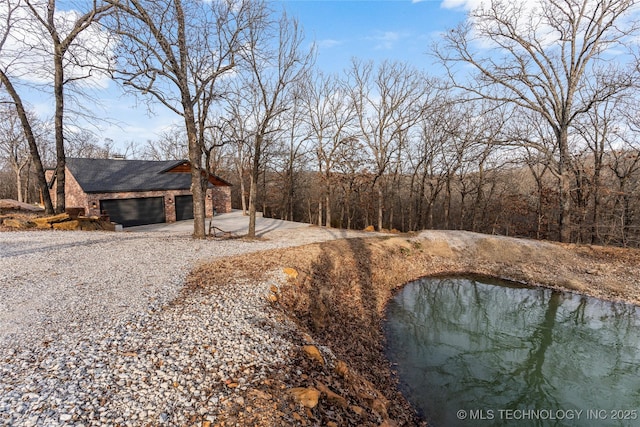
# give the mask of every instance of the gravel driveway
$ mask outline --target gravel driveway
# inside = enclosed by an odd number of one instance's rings
[[[263,234],[264,240],[194,240],[185,232],[144,232],[126,233],[34,231],[0,233],[0,425],[20,426],[97,425],[199,425],[206,420],[214,422],[220,406],[253,382],[258,381],[287,358],[291,326],[265,303],[268,288],[282,280],[277,274],[267,283],[230,284],[216,294],[191,296],[178,304],[169,304],[180,292],[187,274],[197,263],[217,258],[363,234],[312,227],[276,227],[272,225]]]

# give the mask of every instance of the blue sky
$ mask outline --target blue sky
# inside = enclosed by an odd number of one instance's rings
[[[430,68],[433,60],[425,53],[438,34],[465,19],[465,12],[462,7],[448,8],[443,6],[443,2],[437,0],[416,2],[409,0],[355,0],[351,1],[333,0],[279,0],[271,3],[282,5],[289,14],[298,18],[309,41],[316,41],[318,48],[318,66],[325,71],[339,71],[348,66],[353,56],[363,59],[389,59],[405,61],[422,68]]]
[[[297,17],[304,30],[306,43],[316,43],[318,49],[317,66],[325,72],[340,72],[349,66],[352,57],[380,61],[386,59],[406,61],[417,67],[436,73],[432,68],[433,59],[425,53],[440,32],[452,27],[465,19],[466,8],[473,4],[473,0],[430,0],[422,1],[398,0],[271,0],[271,6],[284,8],[290,16]],[[122,130],[115,126],[108,127],[102,136],[112,138],[116,143],[134,141],[142,144],[149,139],[156,139],[158,134],[172,123],[181,124],[181,119],[161,106],[156,107],[153,115],[147,115],[145,106],[141,104],[134,107],[135,101],[128,98],[113,98],[108,109],[121,122]]]
[[[316,42],[318,49],[317,66],[325,72],[340,72],[349,66],[352,57],[380,61],[386,59],[405,61],[437,75],[437,70],[432,68],[433,59],[425,53],[439,33],[458,24],[465,19],[465,10],[480,0],[346,0],[269,0],[274,9],[284,8],[290,16],[297,17],[304,30],[306,43]],[[91,96],[101,101],[101,106],[83,106],[101,117],[108,117],[114,124],[104,120],[100,129],[91,128],[101,141],[108,137],[121,147],[131,141],[142,146],[147,140],[157,139],[160,133],[174,124],[182,125],[181,118],[158,103],[150,115],[144,102],[129,96],[124,96],[114,83],[110,82],[107,89],[95,89]],[[43,117],[53,115],[53,99],[43,94],[30,94],[28,100],[32,108]]]

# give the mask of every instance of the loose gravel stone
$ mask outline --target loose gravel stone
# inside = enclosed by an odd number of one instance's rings
[[[204,421],[214,422],[226,401],[239,402],[243,396],[233,397],[287,361],[292,344],[288,338],[294,327],[269,306],[266,300],[270,287],[285,279],[276,273],[264,283],[233,280],[213,292],[196,292],[172,304],[183,288],[185,277],[199,262],[246,253],[344,237],[345,233],[316,228],[300,228],[270,235],[270,240],[258,241],[228,240],[194,240],[188,235],[172,233],[128,233],[41,231],[0,233],[0,426],[32,426],[199,425]]]

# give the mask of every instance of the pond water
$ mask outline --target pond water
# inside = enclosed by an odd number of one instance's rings
[[[481,425],[556,426],[640,426],[640,310],[635,306],[598,300],[577,295],[475,278],[426,278],[406,285],[388,305],[385,332],[387,340],[387,355],[397,373],[401,390],[422,416],[436,426],[476,426]]]

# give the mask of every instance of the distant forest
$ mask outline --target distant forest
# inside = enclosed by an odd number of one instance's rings
[[[50,122],[38,117],[21,103],[20,89],[26,86],[19,61],[0,61],[0,197],[43,203],[49,211],[64,211],[64,198],[55,206],[42,197],[42,169],[55,167],[59,194],[63,194],[65,158],[125,156],[129,159],[188,159],[194,167],[194,237],[203,237],[201,169],[207,169],[233,183],[233,205],[253,217],[261,210],[265,216],[338,228],[412,231],[427,229],[456,229],[567,242],[639,247],[640,241],[640,62],[637,55],[640,30],[637,8],[633,0],[541,0],[534,3],[492,1],[469,13],[466,21],[442,35],[440,41],[428,49],[439,72],[420,70],[407,63],[385,61],[377,63],[356,58],[342,73],[326,74],[314,67],[314,53],[294,18],[275,13],[265,1],[200,2],[183,0],[86,2],[86,14],[67,17],[77,20],[67,47],[82,41],[80,34],[95,25],[110,42],[114,60],[98,69],[138,96],[171,109],[184,119],[184,124],[142,144],[100,140],[96,133],[73,124],[78,118],[61,102],[68,92],[76,104],[81,104],[83,88],[80,76],[52,80],[46,90],[56,89],[56,115]],[[1,40],[20,40],[27,23],[55,35],[55,22],[38,16],[38,8],[11,1],[0,13],[5,26]],[[27,60],[27,46],[0,44],[0,54]],[[52,75],[62,73],[64,60],[52,55]],[[90,59],[74,51],[65,61]]]

